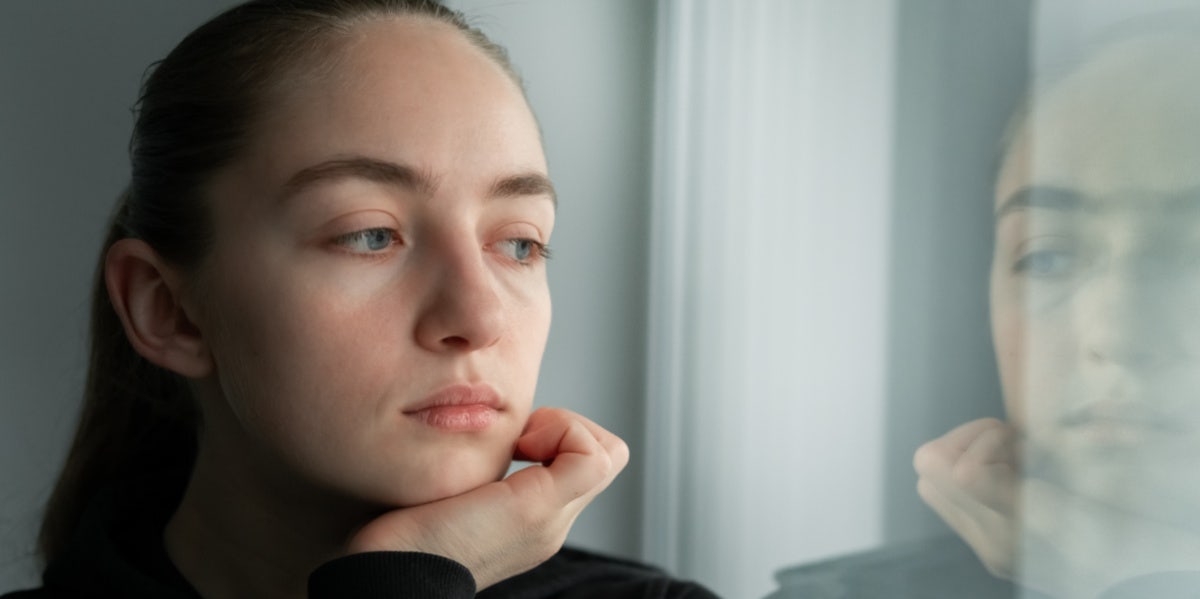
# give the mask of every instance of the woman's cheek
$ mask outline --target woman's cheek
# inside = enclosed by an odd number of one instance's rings
[[[1028,323],[1025,317],[1021,290],[1001,267],[997,266],[993,271],[991,285],[991,323],[998,370],[1001,381],[1007,417],[1019,428],[1024,428],[1026,409],[1024,402],[1027,363],[1025,335]]]
[[[222,380],[231,403],[241,407],[245,417],[260,420],[274,418],[294,418],[287,408],[314,408],[309,397],[333,381],[328,377],[342,371],[344,366],[354,364],[353,358],[346,355],[348,337],[363,334],[351,328],[343,315],[352,307],[344,299],[336,300],[325,291],[328,281],[317,278],[307,281],[302,277],[265,276],[257,279],[247,278],[233,282],[238,293],[223,294],[220,305],[228,307],[219,315],[219,333],[214,350],[220,368],[226,371]]]

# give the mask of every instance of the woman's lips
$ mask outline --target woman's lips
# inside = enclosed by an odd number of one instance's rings
[[[488,406],[480,404],[432,407],[413,412],[404,413],[431,427],[453,432],[463,432],[480,431],[487,428],[497,420],[499,414],[497,410]]]
[[[1113,409],[1107,405],[1091,409],[1079,410],[1061,419],[1060,423],[1068,433],[1101,445],[1126,446],[1134,446],[1160,439],[1176,438],[1180,436],[1194,434],[1183,419],[1170,417],[1157,411],[1148,409]]]
[[[403,411],[404,415],[431,427],[452,432],[468,432],[484,430],[497,421],[504,406],[498,395],[490,386],[484,385],[455,384],[435,392],[414,406]]]
[[[1074,425],[1070,429],[1074,434],[1094,444],[1116,446],[1137,446],[1151,441],[1156,438],[1166,437],[1175,433],[1171,429],[1140,421],[1133,421],[1102,419],[1096,419]]]

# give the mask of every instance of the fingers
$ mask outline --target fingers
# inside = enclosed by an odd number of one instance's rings
[[[1015,432],[1010,426],[996,419],[982,419],[967,423],[924,445],[914,455],[914,467],[919,474],[918,492],[922,499],[970,546],[990,572],[998,576],[1009,578],[1013,575],[1016,544],[1016,515],[1020,485],[1016,468],[1017,440]]]
[[[532,413],[525,433],[518,439],[515,453],[518,458],[544,462],[545,466],[528,468],[513,474],[509,479],[512,484],[534,486],[541,492],[550,493],[562,506],[582,498],[590,499],[603,490],[628,463],[628,448],[622,440],[588,419],[565,410],[545,408]]]
[[[1014,429],[1003,422],[993,419],[981,419],[962,425],[940,438],[925,444],[914,454],[914,466],[922,480],[939,488],[943,495],[963,504],[977,502],[988,508],[1010,515],[1015,513],[1019,481],[1017,471],[1017,437]]]
[[[514,455],[516,459],[538,462],[549,462],[558,454],[559,444],[567,427],[573,422],[584,420],[582,416],[573,419],[573,414],[565,410],[546,408],[542,408],[531,413],[527,422],[525,429],[517,441]]]
[[[937,439],[923,445],[914,456],[914,467],[918,472],[922,471],[923,466],[936,467],[939,462],[955,462],[984,431],[1008,426],[994,417],[975,420],[959,426]]]
[[[544,463],[520,470],[504,479],[455,496],[386,513],[361,528],[348,542],[349,551],[401,550],[418,551],[449,557],[469,567],[479,590],[538,565],[554,554],[562,545],[572,524],[587,504],[603,491],[628,462],[628,448],[622,440],[584,417],[565,410],[543,408],[531,414],[525,430],[516,443],[515,457]]]
[[[1015,573],[1017,531],[1013,528],[1016,522],[977,504],[951,497],[925,478],[918,482],[918,494],[969,546],[989,572],[995,576],[1012,579]]]
[[[1005,514],[1015,514],[1018,502],[1017,496],[1019,483],[1017,472],[1015,434],[1009,427],[992,427],[983,431],[965,450],[954,465],[951,475],[954,482],[989,508]]]
[[[563,430],[569,424],[574,422],[583,426],[607,452],[614,454],[627,454],[628,450],[623,441],[615,435],[583,416],[567,410],[555,408],[542,408],[533,412],[530,416],[525,429],[517,444],[515,458],[533,461],[547,461],[554,458],[559,453]]]
[[[1051,480],[1032,477],[1018,468],[1018,457],[1024,457],[1015,430],[1001,422],[989,419],[970,422],[922,446],[914,456],[914,466],[920,476],[916,487],[920,496],[972,549],[991,573],[1002,577],[1019,579],[1020,584],[1059,597],[1093,597],[1114,582],[1162,569],[1185,568],[1200,562],[1200,544],[1190,535],[1182,535],[1068,489]]]

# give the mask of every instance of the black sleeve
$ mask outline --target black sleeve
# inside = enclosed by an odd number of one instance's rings
[[[696,583],[665,578],[622,581],[595,582],[576,585],[553,597],[564,599],[721,599],[710,590]]]
[[[310,575],[308,582],[308,599],[376,599],[401,597],[416,599],[472,599],[475,595],[475,582],[471,573],[465,566],[448,558],[431,554],[411,552],[367,552],[343,557],[323,564]]]

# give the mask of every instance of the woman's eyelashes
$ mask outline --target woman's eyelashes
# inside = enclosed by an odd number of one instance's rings
[[[1013,271],[1018,274],[1035,278],[1058,278],[1070,274],[1076,266],[1078,257],[1074,252],[1061,250],[1039,250],[1026,253],[1017,260],[1013,267]]]
[[[386,227],[372,227],[338,235],[332,241],[338,250],[363,257],[386,257],[399,246],[406,245],[398,229]],[[551,247],[538,240],[526,238],[510,238],[498,241],[491,245],[492,250],[511,262],[523,266],[531,266],[551,258]]]
[[[1012,250],[1010,265],[1011,273],[1015,276],[1034,280],[1053,281],[1071,278],[1090,265],[1089,245],[1072,232],[1056,232],[1051,234],[1036,234],[1016,243]]]
[[[498,243],[497,247],[502,254],[517,263],[526,266],[532,266],[538,262],[550,259],[552,254],[550,248],[545,244],[528,238],[513,238],[504,240]]]
[[[333,241],[339,249],[359,256],[374,257],[386,255],[397,246],[403,245],[403,240],[397,230],[386,227],[376,227],[355,231],[337,236]],[[524,266],[530,266],[551,258],[551,249],[545,244],[530,238],[509,238],[492,245],[500,255],[517,264]]]
[[[341,248],[351,253],[361,255],[376,255],[385,253],[402,242],[398,231],[384,227],[377,227],[356,231],[338,236],[334,239],[334,243]]]

